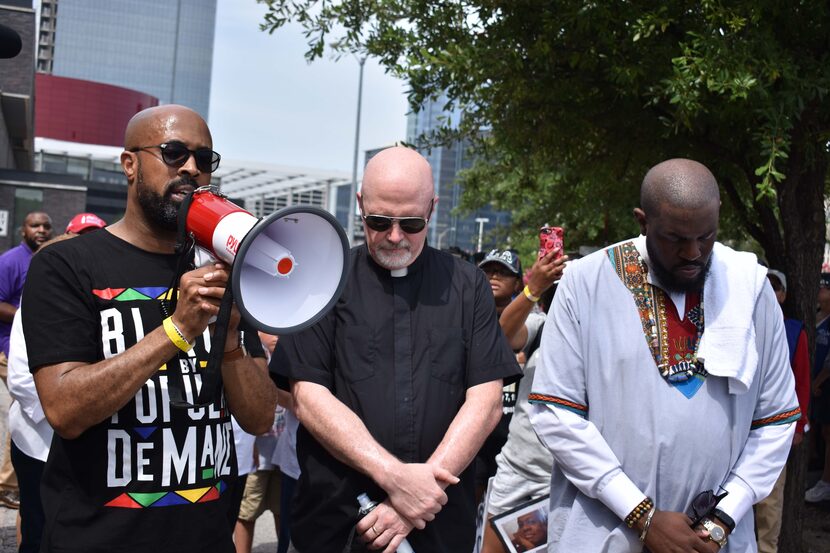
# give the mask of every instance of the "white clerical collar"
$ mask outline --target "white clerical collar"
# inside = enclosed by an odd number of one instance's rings
[[[669,292],[657,279],[652,268],[650,261],[646,244],[646,237],[640,234],[633,242],[640,256],[649,268],[647,275],[647,279],[649,283],[658,286],[668,294],[676,308],[680,321],[683,321],[685,316],[686,298],[685,292]]]
[[[402,268],[389,270],[392,277],[402,277],[407,276],[408,272],[408,266]]]

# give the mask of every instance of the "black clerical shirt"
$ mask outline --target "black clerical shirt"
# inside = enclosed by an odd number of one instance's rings
[[[374,439],[403,462],[425,462],[437,448],[464,401],[467,388],[498,379],[516,379],[521,372],[498,324],[492,292],[483,273],[471,264],[426,246],[404,277],[392,277],[390,271],[375,264],[365,245],[351,249],[349,280],[335,308],[315,325],[297,334],[281,337],[271,368],[284,378],[314,382],[326,387],[361,419]],[[386,495],[371,479],[336,460],[301,426],[296,440],[301,473],[292,510],[292,542],[301,553],[341,552],[357,519],[357,495],[364,492],[380,503]],[[474,477],[470,467],[460,477],[462,482],[447,489],[448,503],[424,531],[413,530],[408,538],[415,551],[444,552],[472,551],[475,531]]]

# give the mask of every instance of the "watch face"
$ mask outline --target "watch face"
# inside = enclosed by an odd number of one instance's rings
[[[709,530],[710,535],[714,541],[718,542],[722,540],[725,536],[725,532],[720,526],[716,524],[712,524],[711,528]]]

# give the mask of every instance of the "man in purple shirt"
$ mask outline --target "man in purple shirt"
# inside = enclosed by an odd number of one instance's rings
[[[44,212],[31,212],[25,217],[21,230],[22,241],[19,245],[0,255],[0,349],[0,377],[6,385],[7,369],[7,359],[9,351],[9,339],[12,321],[19,305],[25,279],[33,253],[52,236],[52,219]],[[9,437],[7,432],[7,438],[0,467],[0,504],[10,508],[19,508],[19,499],[17,487],[17,480],[10,461]]]

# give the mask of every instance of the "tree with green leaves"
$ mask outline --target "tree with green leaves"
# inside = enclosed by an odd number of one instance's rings
[[[566,0],[258,0],[268,5],[263,28],[271,33],[291,20],[302,24],[309,40],[308,60],[322,56],[327,47],[337,53],[356,52],[377,57],[389,72],[407,81],[412,110],[443,93],[463,115],[459,128],[443,128],[423,139],[434,144],[463,138],[471,142],[477,163],[461,176],[467,208],[487,203],[514,213],[514,235],[530,236],[545,221],[566,226],[569,242],[602,245],[627,237],[637,230],[630,210],[637,205],[640,181],[649,167],[671,157],[688,157],[705,163],[718,178],[723,199],[721,239],[754,244],[772,267],[785,271],[789,279],[788,310],[812,331],[819,273],[825,240],[825,186],[828,176],[830,116],[830,7],[826,2],[761,0],[682,0],[597,2]],[[797,451],[790,466],[781,551],[800,552],[805,465],[803,452]]]

